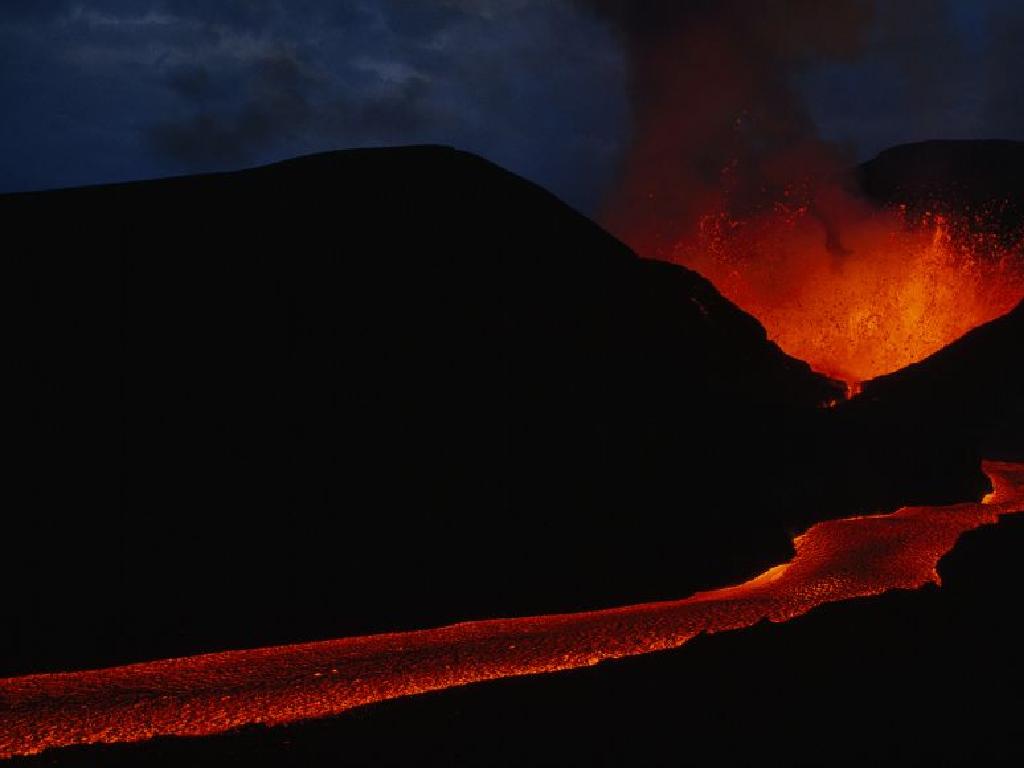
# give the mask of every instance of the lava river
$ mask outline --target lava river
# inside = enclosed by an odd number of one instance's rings
[[[745,628],[765,619],[778,623],[802,615],[818,605],[938,582],[937,564],[964,532],[998,520],[1001,515],[1024,511],[1024,464],[985,462],[983,466],[995,489],[981,502],[938,507],[907,507],[893,513],[822,522],[795,539],[794,558],[741,585],[700,593],[685,599],[581,613],[471,622],[435,629],[195,656],[93,671],[34,675],[0,680],[0,757],[23,755],[75,744],[129,742],[170,735],[197,736],[218,733],[249,724],[279,724],[331,715],[374,702],[486,680],[576,668],[630,655],[678,647],[698,634]]]

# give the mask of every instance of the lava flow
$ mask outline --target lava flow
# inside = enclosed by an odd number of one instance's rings
[[[769,335],[783,350],[833,378],[845,380],[854,392],[860,382],[903,368],[932,354],[969,331],[1011,310],[1024,296],[1024,253],[1019,239],[995,233],[983,217],[933,212],[909,215],[904,207],[884,211],[866,207],[851,212],[852,204],[844,202],[846,219],[840,228],[830,221],[818,210],[806,204],[776,205],[771,213],[740,220],[721,213],[704,215],[695,234],[659,256],[686,265],[706,276],[728,298],[761,321]]]
[[[796,539],[794,559],[740,585],[696,594],[684,600],[643,604],[583,613],[469,622],[436,629],[195,656],[93,671],[36,675],[0,680],[0,757],[12,757],[75,744],[129,742],[170,735],[195,736],[214,734],[249,724],[279,724],[336,714],[351,708],[393,698],[482,681],[582,667],[610,659],[678,647],[697,635],[747,627],[765,619],[781,623],[822,604],[938,582],[937,564],[963,533],[1024,509],[1024,464],[986,462],[983,466],[995,489],[981,502],[940,507],[907,507],[893,513],[821,522]]]

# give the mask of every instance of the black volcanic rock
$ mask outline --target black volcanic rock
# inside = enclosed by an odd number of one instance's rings
[[[746,630],[698,637],[678,650],[640,656],[557,674],[507,679],[384,702],[334,717],[280,728],[255,727],[214,737],[161,739],[129,745],[77,747],[14,762],[20,768],[134,768],[138,766],[188,766],[192,768],[445,765],[674,766],[1015,766],[1024,762],[1024,726],[1019,715],[1024,684],[1024,629],[1016,608],[1024,583],[1018,556],[1024,545],[1024,515],[969,533],[940,564],[943,585],[823,606],[805,616],[783,623],[764,622]]]
[[[882,204],[907,204],[912,214],[932,209],[952,209],[962,214],[977,215],[974,226],[990,229],[1014,238],[1019,238],[1024,219],[1024,142],[997,140],[945,140],[905,144],[884,151],[857,169],[857,186],[869,199]]]
[[[763,329],[692,271],[639,259],[617,241],[544,191],[476,157],[441,147],[324,154],[239,173],[1,197],[0,224],[27,264],[33,436],[28,453],[35,504],[18,516],[24,561],[5,625],[4,672],[83,666],[140,658],[432,624],[479,616],[559,610],[679,595],[746,576],[786,556],[787,521],[822,498],[803,488],[804,452],[827,453],[808,439],[835,387],[767,342]]]
[[[906,504],[943,504],[979,498],[988,485],[979,465],[982,458],[1021,458],[1024,454],[1024,341],[1020,307],[973,332],[923,362],[865,384],[865,394],[830,411],[801,438],[818,446],[817,452],[806,445],[780,445],[801,468],[799,476],[778,484],[789,497],[790,529],[795,531],[823,518],[895,509]],[[984,141],[929,141],[892,147],[856,169],[853,182],[858,193],[881,205],[903,204],[912,218],[932,211],[968,216],[973,228],[1002,236],[1007,246],[1019,249],[1024,229],[1024,142],[992,140]]]
[[[940,502],[977,496],[980,454],[1021,455],[1021,307],[916,365],[868,384],[862,396],[836,409],[816,408],[831,387],[764,341],[763,331],[690,271],[641,260],[547,194],[469,155],[425,148],[319,156],[238,174],[0,198],[0,224],[28,267],[29,313],[18,330],[31,349],[33,440],[25,442],[34,505],[6,511],[1,661],[6,672],[59,668],[491,615],[683,594],[784,559],[784,522],[933,498]],[[826,606],[798,620],[698,638],[683,648],[556,675],[511,679],[403,699],[285,728],[250,728],[216,737],[75,748],[14,762],[35,765],[619,764],[917,765],[1021,763],[1022,635],[1018,615],[1024,518],[973,532],[940,564],[943,586]]]
[[[809,456],[804,469],[819,478],[818,489],[856,504],[863,512],[891,509],[908,504],[940,504],[980,498],[990,487],[980,468],[982,459],[1024,460],[1024,303],[1009,313],[971,331],[942,350],[911,366],[864,383],[861,394],[831,411],[822,433],[829,450],[823,463]],[[844,512],[840,503],[823,507],[821,514],[799,520],[800,524]]]
[[[850,499],[859,499],[865,512],[872,506],[890,508],[907,503],[942,503],[975,497],[988,485],[977,467],[981,458],[1012,457],[1024,455],[1024,333],[1021,307],[974,331],[922,362],[865,384],[863,394],[838,409],[826,439],[833,446],[828,460],[815,471],[823,480],[822,486]],[[1024,230],[1024,142],[992,141],[929,141],[892,147],[857,169],[857,189],[877,204],[906,206],[911,217],[930,211],[970,216],[973,228],[1002,236],[1008,245],[1019,247]]]
[[[1024,460],[1024,302],[1009,313],[969,332],[960,339],[926,359],[902,370],[866,383],[862,395],[845,406],[855,420],[899,424],[902,430],[915,435],[927,434],[944,443],[958,445],[985,457]]]

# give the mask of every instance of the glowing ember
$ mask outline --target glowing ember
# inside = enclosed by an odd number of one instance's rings
[[[894,513],[824,522],[795,539],[795,558],[742,585],[697,594],[685,600],[645,604],[584,613],[472,622],[436,629],[174,659],[96,671],[39,675],[0,680],[0,759],[74,744],[140,741],[162,735],[208,735],[255,723],[276,724],[336,714],[354,707],[398,697],[492,679],[584,667],[609,659],[677,647],[699,634],[748,627],[764,619],[785,622],[822,604],[938,582],[937,565],[962,533],[1024,509],[1024,464],[984,463],[995,490],[982,502],[940,507],[905,508]]]
[[[821,211],[806,205],[777,205],[772,213],[738,221],[723,214],[704,215],[697,234],[658,256],[690,266],[710,279],[725,296],[763,322],[770,338],[789,354],[806,361],[818,371],[849,383],[854,393],[859,382],[905,367],[934,353],[968,331],[1011,310],[1024,296],[1024,261],[1022,245],[986,231],[983,220],[932,212],[911,218],[904,209],[845,211],[841,229],[825,233]]]

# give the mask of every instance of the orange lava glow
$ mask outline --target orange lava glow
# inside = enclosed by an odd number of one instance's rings
[[[937,563],[966,531],[997,521],[1001,515],[1024,511],[1024,464],[984,463],[995,490],[981,503],[905,508],[894,513],[822,522],[795,539],[794,559],[744,584],[697,594],[686,599],[582,613],[470,622],[436,629],[195,656],[94,671],[36,675],[0,680],[0,757],[12,757],[75,744],[129,742],[170,735],[195,736],[214,734],[250,724],[279,724],[336,714],[351,708],[403,696],[493,679],[577,668],[625,656],[678,647],[698,634],[745,628],[763,620],[784,622],[825,603],[938,583]]]
[[[658,256],[693,268],[713,282],[725,296],[761,321],[771,338],[786,352],[809,363],[815,370],[848,383],[853,394],[859,382],[903,368],[934,353],[968,331],[1011,310],[1024,296],[1024,249],[1020,240],[994,234],[983,216],[964,216],[932,212],[911,216],[903,208],[881,211],[844,202],[843,223],[826,236],[822,213],[808,205],[777,205],[771,214],[738,221],[722,213],[702,216],[696,234]]]

